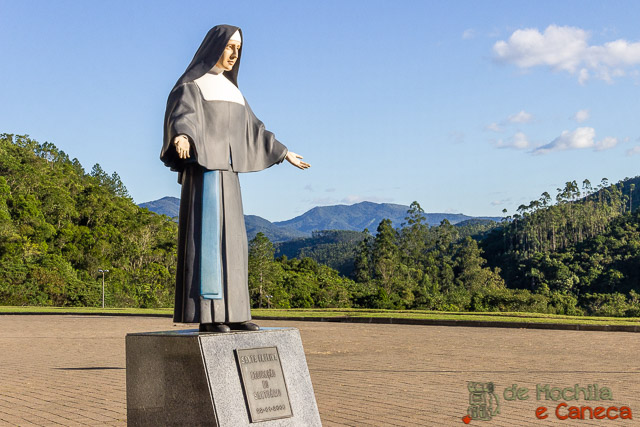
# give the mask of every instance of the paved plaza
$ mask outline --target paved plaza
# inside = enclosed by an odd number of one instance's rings
[[[325,426],[465,426],[463,419],[470,404],[479,412],[484,413],[483,401],[493,413],[491,420],[472,419],[468,425],[495,426],[565,425],[571,426],[640,425],[640,334],[632,333],[394,325],[275,321],[261,321],[263,326],[293,326],[300,329],[322,421]],[[0,315],[0,425],[27,426],[126,425],[125,358],[124,338],[127,333],[179,329],[185,329],[188,325],[173,324],[169,318],[65,315]],[[586,420],[558,419],[555,408],[564,403],[557,412],[562,417],[568,415],[571,406],[610,407],[609,416],[619,416],[622,405],[631,408],[633,420],[589,419],[589,412],[585,410]],[[536,418],[537,407],[546,407],[548,417],[542,421]],[[521,400],[511,390],[515,383],[520,391]],[[468,382],[478,382],[473,393],[468,389]],[[577,391],[580,400],[571,400]],[[493,394],[488,384],[493,382]]]

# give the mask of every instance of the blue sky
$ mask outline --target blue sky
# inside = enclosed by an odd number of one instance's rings
[[[51,141],[90,170],[98,162],[107,172],[117,171],[137,203],[180,194],[176,178],[159,160],[164,109],[168,92],[189,62],[209,28],[222,22],[241,26],[245,37],[238,85],[258,116],[290,150],[303,155],[313,168],[302,172],[285,163],[262,172],[241,175],[245,213],[259,215],[272,221],[292,218],[317,205],[350,204],[363,200],[408,204],[416,199],[427,212],[460,212],[470,215],[501,215],[503,208],[514,214],[517,207],[572,180],[599,182],[604,176],[613,182],[640,174],[640,97],[638,93],[640,81],[640,3],[632,1],[447,1],[334,1],[312,2],[288,1],[102,1],[0,1],[0,132],[27,134],[40,142]]]

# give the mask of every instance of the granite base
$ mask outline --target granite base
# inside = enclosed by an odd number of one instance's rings
[[[129,426],[176,426],[180,425],[230,427],[257,425],[263,427],[321,426],[320,419],[299,332],[296,328],[265,328],[255,332],[238,332],[211,334],[191,330],[127,334],[126,341],[127,419]],[[280,400],[286,395],[290,404],[291,416],[276,419],[256,421],[249,408],[251,403],[255,412],[257,403],[263,406],[256,408],[261,411],[269,407],[265,405],[278,389],[270,389],[266,380],[265,387],[270,392],[256,393],[246,389],[240,371],[240,360],[236,350],[270,348],[276,347],[285,383]],[[250,399],[267,399],[256,403]],[[263,371],[257,371],[254,376],[262,375]]]

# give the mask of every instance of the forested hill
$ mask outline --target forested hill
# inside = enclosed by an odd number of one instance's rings
[[[587,179],[582,182],[582,191],[576,181],[567,182],[564,188],[558,188],[554,201],[548,192],[544,192],[539,199],[531,201],[528,205],[520,205],[516,213],[505,218],[505,223],[490,236],[484,246],[492,252],[516,252],[523,255],[530,255],[537,252],[554,252],[604,233],[611,221],[621,215],[634,211],[640,200],[640,177],[625,179],[611,186],[606,178],[595,188]]]
[[[357,292],[353,296],[354,303],[365,307],[452,310],[497,310],[621,316],[639,316],[640,309],[640,210],[634,209],[640,199],[637,189],[640,177],[623,180],[612,185],[606,179],[594,187],[586,179],[580,187],[575,180],[558,189],[554,198],[547,192],[499,223],[474,220],[452,225],[446,220],[437,226],[427,227],[426,215],[415,201],[406,213],[398,229],[386,218],[379,223],[374,234],[340,231],[315,232],[313,237],[276,244],[276,254],[291,257],[308,257],[337,269],[355,280]]]
[[[321,264],[326,265],[336,270],[344,276],[351,277],[354,272],[354,262],[357,248],[369,235],[369,233],[346,230],[324,230],[313,232],[311,237],[302,238],[279,242],[274,245],[276,257],[285,256],[289,258],[303,258],[308,257]],[[487,219],[472,219],[456,223],[454,227],[458,239],[469,237],[480,238],[496,226],[497,222]],[[408,219],[405,212],[405,217],[402,221],[403,225]]]
[[[253,239],[257,233],[261,232],[273,242],[281,242],[299,238],[305,237],[309,234],[285,226],[279,227],[267,220],[258,216],[252,215],[245,215],[244,217],[248,240]],[[168,196],[160,199],[139,204],[139,206],[161,215],[165,215],[170,217],[177,221],[179,213],[180,199]]]
[[[270,241],[278,243],[304,237],[312,237],[313,232],[328,230],[344,230],[361,232],[365,229],[374,230],[383,219],[390,219],[396,228],[400,227],[405,220],[407,210],[409,206],[385,203],[362,202],[351,205],[339,205],[316,207],[293,219],[273,223],[263,218],[253,215],[245,215],[245,221],[248,239],[253,239],[258,232],[263,233]],[[445,219],[452,224],[475,224],[501,221],[499,217],[473,217],[462,214],[450,213],[425,213],[426,223],[431,226],[438,225]],[[143,203],[139,205],[154,212],[175,218],[178,214],[179,206],[179,199],[174,197],[165,197],[158,200]]]
[[[6,305],[99,305],[101,297],[101,276],[97,269],[108,270],[107,306],[171,306],[173,299],[173,286],[175,274],[177,225],[167,217],[156,215],[135,205],[116,172],[109,176],[97,163],[88,174],[77,159],[73,159],[50,143],[41,144],[24,136],[0,134],[0,303]]]
[[[361,231],[365,229],[374,230],[383,219],[389,219],[395,227],[399,227],[405,220],[409,206],[386,203],[375,203],[366,201],[351,205],[340,205],[316,207],[299,216],[289,220],[273,223],[279,226],[286,226],[307,233],[323,230],[342,230]],[[451,225],[474,218],[463,214],[449,213],[425,213],[426,223],[431,226],[440,224],[445,218]],[[488,219],[499,222],[500,218],[490,217],[481,217],[477,219]]]
[[[558,188],[554,204],[549,193],[543,193],[540,198],[518,208],[517,213],[506,218],[502,225],[496,228],[480,242],[489,266],[498,267],[501,275],[509,287],[523,289],[542,294],[557,292],[576,298],[579,304],[588,312],[601,314],[622,315],[626,312],[638,313],[639,308],[631,310],[630,306],[639,307],[640,274],[640,212],[637,208],[640,200],[640,177],[625,179],[612,185],[604,178],[596,188],[586,179],[580,187],[576,181],[567,182],[564,188]]]
[[[580,187],[574,180],[558,190],[554,200],[547,192],[498,224],[488,221],[463,221],[454,226],[445,218],[437,226],[428,226],[428,216],[415,201],[400,218],[383,219],[367,233],[347,231],[315,232],[312,237],[277,246],[278,253],[308,258],[274,258],[275,248],[262,233],[250,241],[249,266],[249,288],[253,306],[294,307],[355,307],[474,311],[533,311],[550,313],[640,316],[640,230],[639,177],[611,185],[605,180],[595,187],[585,180]],[[49,143],[41,144],[23,136],[1,134],[0,145],[0,305],[71,305],[100,306],[101,276],[98,269],[107,270],[106,306],[172,306],[176,259],[177,224],[172,219],[136,206],[116,173],[108,174],[97,164],[87,173],[80,163]],[[349,279],[312,259],[338,267]],[[330,217],[325,209],[318,208],[316,218]]]
[[[152,201],[139,204],[140,207],[145,208],[151,211],[161,215],[165,215],[174,218],[178,219],[179,213],[180,199],[173,197],[167,196],[160,199]]]

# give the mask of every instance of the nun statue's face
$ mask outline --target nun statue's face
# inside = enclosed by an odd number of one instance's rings
[[[231,71],[236,62],[238,58],[239,51],[241,46],[241,42],[233,40],[230,40],[228,43],[216,65],[218,68],[222,68],[226,71]]]

